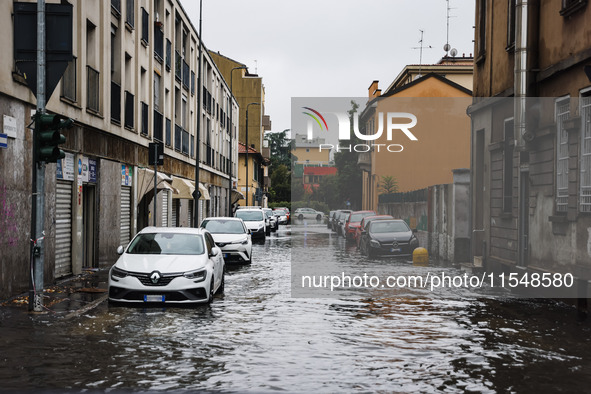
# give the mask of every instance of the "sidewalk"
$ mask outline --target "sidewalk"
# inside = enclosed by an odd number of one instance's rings
[[[30,312],[28,306],[28,293],[17,296],[0,303],[0,308],[9,308],[18,310],[27,313],[38,313],[53,315],[68,318],[78,316],[94,308],[107,299],[108,275],[108,269],[103,269],[85,268],[82,274],[74,276],[58,282],[54,285],[45,287],[43,294],[43,300],[44,312]]]

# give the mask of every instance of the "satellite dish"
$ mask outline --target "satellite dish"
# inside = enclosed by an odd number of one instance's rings
[[[457,55],[457,51],[454,47],[453,49],[451,49],[450,54],[453,58],[454,57]]]
[[[447,52],[451,49],[451,48],[450,44],[446,43],[443,47],[444,51]]]

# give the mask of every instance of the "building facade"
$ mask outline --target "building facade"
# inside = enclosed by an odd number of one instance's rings
[[[369,150],[359,153],[358,163],[362,172],[362,210],[378,210],[379,195],[383,193],[382,184],[389,177],[396,181],[396,192],[409,192],[431,186],[453,182],[453,169],[468,168],[470,164],[470,120],[462,106],[470,104],[471,90],[453,81],[438,73],[419,74],[419,66],[407,66],[404,70],[383,94],[379,88],[378,81],[373,81],[368,90],[369,102],[359,116],[359,126],[363,134],[373,135],[384,128],[388,121],[383,118],[387,113],[404,113],[413,114],[417,121],[411,132],[417,140],[412,140],[398,130],[396,134],[392,133],[392,141],[384,131],[380,137],[371,142],[374,146]],[[465,65],[467,59],[463,59],[457,64],[451,61],[433,66],[434,71],[449,70],[448,74],[462,81],[473,73],[470,67]],[[408,119],[400,122],[408,124]],[[421,66],[426,70],[429,66]]]
[[[239,143],[239,157],[238,190],[242,196],[236,203],[241,206],[256,206],[267,207],[267,199],[264,188],[264,182],[266,178],[266,168],[269,164],[269,160],[264,158],[262,154],[251,147],[248,150],[248,158],[246,145]]]
[[[135,233],[145,226],[155,224],[162,226],[193,226],[194,204],[192,193],[197,186],[202,195],[197,205],[200,218],[228,213],[229,173],[236,174],[238,168],[237,125],[240,118],[238,104],[231,94],[227,83],[206,50],[203,54],[201,86],[199,86],[199,38],[194,26],[177,0],[135,0],[91,1],[73,0],[73,59],[47,104],[47,111],[73,118],[75,126],[66,132],[65,159],[45,167],[45,279],[48,284],[56,279],[81,272],[82,267],[107,267],[116,260],[116,247],[126,244]],[[10,232],[10,237],[0,237],[1,260],[0,298],[26,290],[29,281],[32,145],[31,117],[36,107],[36,100],[25,84],[25,78],[13,53],[13,2],[3,2],[0,8],[2,46],[8,53],[0,59],[0,111],[3,116],[3,128],[12,130],[6,149],[0,149],[0,191],[3,204],[0,221]],[[158,167],[157,188],[154,194],[154,168],[148,164],[148,144],[160,141],[164,146],[164,164]],[[199,184],[195,184],[195,161],[200,161]],[[234,125],[229,125],[230,111],[234,111]],[[157,211],[153,212],[154,197],[157,202]],[[235,135],[230,147],[230,133]]]
[[[478,0],[476,10],[475,64],[474,75],[474,103],[469,110],[472,121],[472,229],[473,233],[472,252],[475,261],[504,271],[569,273],[580,279],[583,284],[591,278],[591,171],[591,74],[584,68],[591,63],[591,10],[586,1],[564,1],[497,2]]]

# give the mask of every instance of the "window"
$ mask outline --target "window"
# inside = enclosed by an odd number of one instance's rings
[[[560,15],[564,17],[567,17],[585,8],[587,4],[587,0],[562,0],[562,7],[560,11]]]
[[[508,0],[508,7],[507,14],[508,12],[507,33],[507,50],[511,50],[514,49],[515,45],[516,21],[516,16],[515,12],[516,4],[516,0]]]
[[[503,152],[504,156],[503,167],[503,213],[511,213],[513,206],[513,167],[514,145],[514,121],[512,117],[511,119],[506,119],[504,123],[504,150]]]
[[[121,13],[121,0],[111,0],[112,10],[114,11],[115,15],[119,16]]]
[[[556,184],[556,212],[567,212],[568,196],[568,134],[564,126],[564,122],[569,118],[569,97],[557,100],[555,107],[555,116],[557,131],[557,149]]]
[[[166,118],[165,143],[167,146],[171,146],[172,142],[172,124],[171,119]]]
[[[135,18],[135,13],[134,15],[135,9],[134,4],[134,0],[126,0],[126,7],[127,5],[126,12],[126,23],[132,28],[134,28]]]
[[[579,208],[581,212],[591,212],[591,90],[590,90],[582,94],[581,103],[581,111],[580,111],[582,123],[581,132],[581,163],[580,174],[581,178],[580,183],[580,199]]]
[[[149,15],[147,11],[142,6],[142,32],[141,39],[146,46],[149,42]]]
[[[63,75],[62,80],[62,97],[63,97],[76,103],[77,96],[76,91],[76,58],[74,57],[66,69]]]
[[[161,111],[161,78],[159,74],[155,72],[154,73],[154,109],[158,111]]]

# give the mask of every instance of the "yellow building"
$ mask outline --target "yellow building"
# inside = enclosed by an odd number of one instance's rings
[[[265,175],[265,167],[269,164],[269,160],[264,158],[261,153],[251,147],[248,150],[248,161],[247,154],[246,145],[239,143],[238,180],[239,178],[237,190],[241,193],[243,198],[238,200],[237,204],[241,206],[261,206],[266,207],[266,197],[263,190]]]
[[[330,161],[330,155],[331,151],[326,149],[322,150],[318,149],[319,145],[324,144],[325,140],[321,138],[315,138],[311,140],[308,140],[306,135],[297,134],[295,138],[295,142],[294,147],[291,152],[293,157],[295,155],[295,164],[308,165],[328,165]]]
[[[470,120],[465,111],[466,106],[471,103],[471,90],[439,74],[433,73],[421,75],[413,71],[416,66],[407,66],[404,72],[394,81],[382,96],[378,86],[378,82],[374,80],[369,89],[369,103],[360,116],[360,126],[363,134],[374,135],[380,124],[387,125],[386,114],[394,112],[413,114],[418,122],[409,131],[418,140],[412,140],[400,130],[394,130],[392,140],[388,140],[386,131],[377,140],[367,141],[375,146],[371,151],[360,154],[358,161],[363,173],[362,209],[378,209],[379,186],[385,176],[391,176],[397,181],[397,192],[406,192],[421,189],[432,185],[453,183],[453,169],[470,167]],[[472,69],[461,64],[461,72],[472,74]],[[447,65],[448,69],[457,69],[453,64]],[[410,123],[407,119],[399,123]]]

